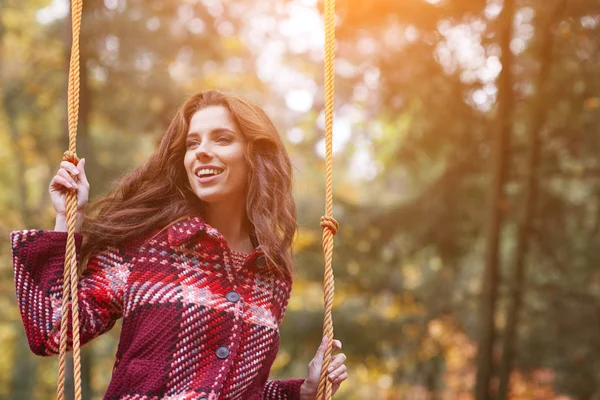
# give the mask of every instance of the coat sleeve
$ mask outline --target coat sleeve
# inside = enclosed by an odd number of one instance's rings
[[[263,390],[265,400],[300,400],[300,389],[305,380],[303,379],[290,379],[288,380],[268,380],[265,385],[264,392]]]
[[[67,232],[62,232],[43,230],[24,230],[10,232],[15,283],[18,305],[31,351],[36,355],[49,356],[59,353],[63,278]],[[122,315],[124,290],[130,270],[129,257],[122,251],[112,248],[108,249],[89,258],[88,265],[78,283],[80,338],[82,345],[94,338],[110,330]],[[72,318],[69,312],[69,321],[67,347],[72,350]],[[78,259],[83,237],[80,233],[75,233],[76,249]]]

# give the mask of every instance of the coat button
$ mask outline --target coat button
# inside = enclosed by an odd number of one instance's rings
[[[264,256],[259,256],[256,260],[256,265],[259,267],[263,267],[266,263],[266,257]]]
[[[240,298],[240,294],[235,291],[229,291],[226,295],[226,299],[231,302],[234,303],[236,303]]]
[[[229,349],[227,347],[223,346],[222,346],[217,349],[216,354],[218,358],[223,359],[227,358],[230,353]]]

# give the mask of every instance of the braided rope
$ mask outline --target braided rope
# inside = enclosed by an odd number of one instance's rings
[[[59,366],[57,390],[57,399],[62,400],[64,396],[64,384],[65,378],[64,374],[67,348],[68,316],[69,309],[68,304],[69,298],[72,303],[72,327],[75,395],[75,400],[81,400],[81,376],[79,319],[77,262],[75,240],[75,227],[77,215],[77,189],[72,189],[67,192],[66,205],[66,211],[68,231],[65,260],[61,323],[61,328],[59,352]],[[68,114],[69,148],[63,155],[63,160],[77,165],[79,160],[76,154],[76,140],[79,106],[80,67],[79,62],[79,41],[82,13],[82,0],[72,0],[72,46],[69,70],[68,93]]]
[[[325,261],[324,282],[324,302],[325,310],[323,330],[323,335],[329,339],[322,366],[317,395],[318,400],[329,400],[332,396],[332,385],[328,378],[328,369],[331,361],[333,334],[332,312],[334,292],[334,279],[332,266],[333,250],[333,237],[336,233],[339,225],[333,216],[332,161],[332,134],[334,111],[334,70],[335,48],[335,0],[325,0],[324,16],[325,20],[325,58],[324,62],[325,108],[326,167],[326,215],[321,218],[321,226],[323,230],[323,248]]]

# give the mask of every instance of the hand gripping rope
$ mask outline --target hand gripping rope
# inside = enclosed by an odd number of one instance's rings
[[[325,260],[324,285],[324,298],[325,310],[323,334],[329,338],[321,373],[317,396],[318,400],[329,400],[332,396],[332,387],[327,378],[327,370],[330,364],[332,351],[333,327],[331,314],[334,294],[334,279],[332,266],[333,250],[333,236],[337,233],[338,223],[333,217],[332,170],[332,132],[334,112],[334,69],[335,47],[335,0],[325,0],[325,62],[324,75],[325,86],[326,158],[326,215],[321,218],[321,226],[323,230],[323,248]],[[65,363],[66,358],[69,300],[72,304],[72,324],[75,400],[81,400],[81,375],[80,348],[77,262],[75,244],[75,226],[77,214],[77,189],[72,189],[67,192],[66,209],[68,232],[66,249],[63,290],[57,395],[58,400],[64,399]],[[82,12],[82,0],[72,0],[72,46],[69,71],[68,90],[68,114],[69,150],[64,153],[63,160],[77,165],[79,160],[76,154],[76,140],[79,106],[80,67],[79,62],[79,42]]]

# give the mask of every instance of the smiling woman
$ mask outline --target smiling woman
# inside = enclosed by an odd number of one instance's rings
[[[247,186],[250,169],[246,157],[247,140],[231,117],[229,110],[223,106],[208,106],[197,111],[191,119],[186,142],[186,150],[184,162],[191,190],[201,200],[205,203],[205,216],[207,220],[213,220],[215,215],[228,215],[241,221],[246,212],[246,196]]]
[[[86,268],[78,284],[82,345],[113,328],[117,319],[124,317],[112,378],[104,399],[156,399],[174,396],[183,399],[316,399],[319,376],[330,341],[324,339],[310,364],[306,379],[268,380],[269,372],[279,349],[279,327],[285,314],[293,282],[292,240],[297,229],[292,188],[291,162],[277,130],[263,110],[246,99],[212,90],[192,96],[180,107],[154,154],[145,163],[124,176],[108,195],[87,206],[89,188],[83,159],[77,166],[65,161],[50,184],[50,193],[57,215],[55,231],[29,230],[11,232],[11,237],[20,310],[31,349],[38,355],[57,354],[61,327],[60,302],[66,239],[65,191],[76,189],[80,213],[76,227],[76,250]],[[329,356],[329,376],[334,392],[347,377],[344,353]],[[331,342],[332,347],[342,349],[339,340]],[[72,346],[71,331],[66,345]]]

